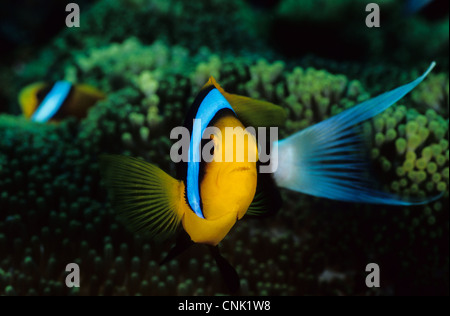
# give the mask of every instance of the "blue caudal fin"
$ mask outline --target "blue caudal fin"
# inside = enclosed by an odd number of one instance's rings
[[[277,168],[273,175],[278,186],[284,187],[292,190],[320,197],[343,201],[380,204],[404,205],[421,204],[427,203],[439,197],[423,198],[404,198],[374,189],[375,184],[368,171],[369,167],[364,150],[364,145],[360,135],[360,123],[373,117],[387,109],[418,85],[427,75],[435,65],[434,61],[425,73],[414,81],[359,104],[339,114],[296,133],[285,139],[274,144],[278,149],[278,158]]]

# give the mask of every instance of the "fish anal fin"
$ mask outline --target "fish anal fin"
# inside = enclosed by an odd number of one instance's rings
[[[231,294],[235,294],[240,288],[240,280],[238,274],[234,268],[220,253],[218,246],[209,246],[210,251],[217,265],[225,283],[227,287]]]
[[[169,252],[166,256],[160,263],[160,265],[163,265],[175,258],[186,250],[192,245],[194,244],[194,243],[189,236],[184,230],[181,230],[177,237],[175,245]]]

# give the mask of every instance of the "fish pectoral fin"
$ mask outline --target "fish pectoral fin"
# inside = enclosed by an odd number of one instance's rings
[[[266,173],[258,173],[257,186],[255,196],[250,206],[246,213],[247,216],[258,217],[265,216],[269,216],[274,214],[281,208],[282,202],[281,196],[277,187],[275,183],[270,174]]]
[[[175,245],[169,252],[166,256],[160,263],[160,265],[162,265],[170,261],[182,253],[186,250],[192,245],[194,244],[194,243],[189,236],[184,230],[183,231],[182,229],[177,237]]]
[[[251,126],[255,128],[260,127],[283,126],[286,121],[286,111],[281,107],[270,102],[258,100],[247,97],[229,93],[224,90],[216,81],[212,76],[210,78],[203,88],[206,88],[212,85],[222,93],[222,94],[230,104],[240,120],[246,127]]]
[[[100,158],[100,169],[108,191],[111,197],[113,207],[124,222],[132,231],[147,233],[153,237],[167,237],[172,235],[176,232],[178,228],[184,213],[183,203],[185,203],[184,198],[184,187],[182,182],[175,179],[154,165],[138,159],[119,155],[102,155]]]

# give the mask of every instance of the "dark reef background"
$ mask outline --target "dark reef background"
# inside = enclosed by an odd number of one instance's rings
[[[448,1],[435,1],[415,14],[404,14],[402,8],[405,1],[380,0],[381,28],[366,28],[366,1],[358,0],[266,0],[192,1],[170,0],[77,0],[81,10],[81,28],[65,28],[65,1],[1,1],[0,8],[0,295],[210,295],[227,293],[219,272],[206,247],[196,246],[166,265],[158,266],[173,241],[152,241],[145,236],[129,233],[112,212],[99,174],[97,158],[100,153],[118,153],[146,159],[173,175],[175,171],[168,154],[172,143],[168,136],[171,129],[181,124],[185,113],[202,85],[211,74],[230,92],[271,101],[286,108],[290,116],[281,134],[287,135],[320,121],[372,96],[403,84],[417,77],[435,59],[437,66],[424,82],[398,103],[365,125],[373,165],[388,190],[406,195],[429,195],[445,192],[441,199],[426,206],[394,207],[341,203],[283,191],[284,206],[276,216],[263,219],[242,219],[221,244],[222,253],[236,268],[241,278],[240,295],[449,295],[449,150],[448,146],[449,104],[449,26]],[[31,122],[22,117],[17,99],[20,89],[33,82],[61,80],[90,84],[104,91],[109,97],[94,106],[85,120],[67,119],[58,124],[40,124]],[[65,265],[71,262],[79,263],[81,271],[81,288],[65,287]],[[379,264],[381,271],[381,288],[365,287],[366,265],[371,262]]]

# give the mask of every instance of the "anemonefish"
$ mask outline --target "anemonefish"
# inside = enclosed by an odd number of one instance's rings
[[[19,103],[22,109],[23,115],[33,121],[39,122],[58,121],[66,117],[71,116],[81,119],[86,117],[88,109],[93,106],[96,102],[105,98],[104,94],[94,87],[84,84],[73,84],[67,81],[58,81],[53,84],[41,82],[35,83],[23,88],[19,95]]]
[[[373,186],[374,182],[368,175],[363,142],[359,136],[358,124],[371,118],[385,110],[418,85],[434,67],[434,62],[428,70],[414,81],[355,106],[337,115],[305,129],[273,144],[278,149],[277,169],[270,173],[259,173],[258,163],[246,158],[240,162],[235,159],[218,162],[214,160],[209,162],[193,159],[178,163],[177,180],[154,165],[138,159],[116,155],[104,155],[100,158],[102,172],[114,206],[122,217],[137,231],[145,231],[155,235],[174,233],[183,226],[176,245],[169,254],[166,261],[172,258],[194,242],[209,245],[221,272],[227,275],[225,279],[231,289],[236,290],[240,285],[235,271],[218,252],[217,245],[228,233],[233,226],[247,214],[257,216],[277,211],[281,201],[277,186],[320,197],[349,202],[406,205],[426,203],[437,198],[404,198],[377,190]],[[226,151],[252,153],[258,155],[258,143],[253,134],[242,135],[246,141],[238,148],[235,142],[226,142],[223,136],[225,127],[259,127],[280,126],[284,124],[286,116],[284,109],[274,104],[228,93],[211,77],[199,93],[186,117],[184,125],[190,130],[189,158],[198,157],[203,147],[202,136],[207,126],[215,126],[220,132],[209,137],[213,143],[213,157],[223,157]]]

